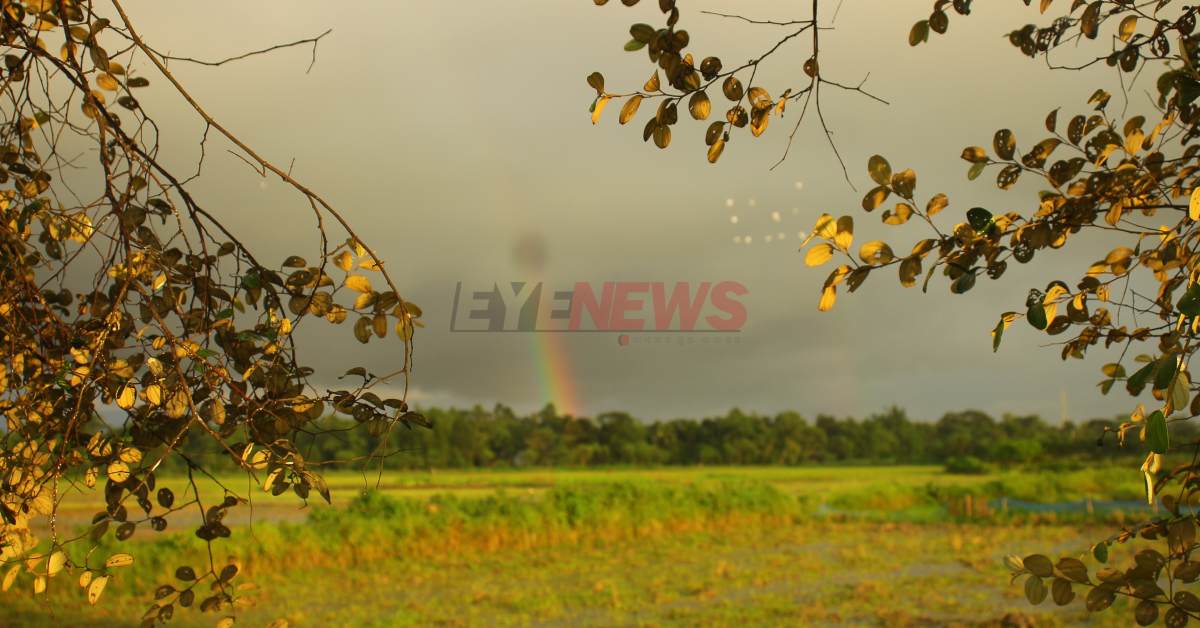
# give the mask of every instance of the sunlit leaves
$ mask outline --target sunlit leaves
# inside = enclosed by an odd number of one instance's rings
[[[95,605],[99,600],[107,584],[108,576],[100,576],[92,579],[87,588],[87,596],[89,604]]]
[[[867,211],[871,211],[877,208],[887,199],[890,194],[890,189],[881,185],[873,189],[866,194],[863,199],[862,204],[863,209]]]
[[[992,330],[993,352],[998,351],[1005,331],[1011,324],[1016,317],[1016,313],[1008,312],[1002,315],[1000,320],[994,329]]]
[[[731,75],[722,83],[722,91],[728,100],[736,102],[741,100],[744,94],[743,86],[740,81],[736,77]]]
[[[719,159],[724,150],[726,143],[724,139],[718,139],[712,143],[707,152],[707,160],[711,163],[716,163]]]
[[[860,259],[865,263],[870,264],[885,264],[893,260],[895,257],[891,248],[886,242],[876,240],[864,244],[860,247],[859,254]]]
[[[711,103],[706,93],[702,91],[696,91],[689,100],[688,110],[692,117],[697,120],[705,120],[709,117],[711,110]]]
[[[814,267],[822,265],[832,259],[834,249],[832,243],[820,243],[810,248],[805,257],[805,263],[807,266]]]
[[[885,158],[879,155],[873,155],[868,162],[868,172],[872,180],[876,182],[879,186],[886,186],[891,184],[892,174],[891,166]]]
[[[591,109],[591,121],[593,125],[597,124],[600,119],[604,109],[611,98],[607,96],[602,96],[593,102]]]

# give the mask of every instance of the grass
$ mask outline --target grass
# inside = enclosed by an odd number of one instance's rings
[[[243,601],[256,603],[238,611],[242,622],[259,626],[284,617],[293,625],[528,624],[610,625],[831,623],[837,621],[891,625],[988,620],[1019,612],[1051,625],[1085,620],[1081,602],[1063,609],[1030,608],[1008,580],[1000,558],[1009,553],[1081,554],[1109,529],[1083,518],[1066,526],[1057,515],[993,514],[985,519],[966,519],[947,512],[943,504],[966,495],[1047,502],[1082,497],[1125,499],[1129,482],[1112,471],[1095,469],[1044,477],[1030,472],[957,477],[926,466],[881,468],[737,468],[490,471],[384,474],[373,492],[362,494],[363,476],[331,474],[335,506],[296,511],[295,498],[256,501],[254,525],[236,528],[233,538],[215,545],[218,567],[234,555],[242,571],[236,580],[257,586],[242,592]],[[135,566],[116,571],[98,607],[88,608],[81,590],[60,575],[37,601],[10,593],[0,596],[4,625],[128,624],[145,610],[155,586],[172,582],[177,565],[207,566],[206,546],[185,531],[118,542],[107,536],[91,559],[93,566],[116,551],[135,554]],[[212,625],[214,616],[179,611],[173,624]],[[67,505],[88,516],[98,506],[85,495],[73,495]],[[1117,610],[1094,619],[1126,626],[1129,614]],[[206,503],[220,496],[221,487],[211,482],[200,487]]]

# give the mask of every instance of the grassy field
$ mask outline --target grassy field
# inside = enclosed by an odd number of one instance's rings
[[[932,467],[828,467],[485,471],[329,475],[335,505],[301,508],[297,497],[256,497],[252,505],[233,509],[234,537],[215,546],[218,567],[234,556],[240,565],[245,607],[238,610],[239,625],[264,625],[281,618],[296,626],[359,625],[753,625],[853,623],[887,625],[995,625],[1014,612],[1048,625],[1082,623],[1129,625],[1130,613],[1119,609],[1088,619],[1080,600],[1064,608],[1028,606],[1000,561],[1007,554],[1081,555],[1125,513],[1006,513],[985,505],[1000,498],[1043,503],[1140,498],[1138,476],[1130,470],[1088,470],[1057,474],[1012,473],[974,476],[948,475]],[[128,551],[137,557],[134,566],[116,570],[97,608],[89,608],[72,576],[59,576],[37,601],[11,593],[0,595],[0,624],[11,625],[131,624],[145,611],[158,584],[182,585],[171,576],[179,565],[207,566],[206,547],[189,533],[196,513],[173,521],[167,533],[140,532],[127,542],[106,537],[94,556]],[[63,525],[89,520],[99,503],[94,495],[69,495]],[[212,625],[219,616],[176,609],[173,624]],[[206,504],[223,492],[216,482],[204,482],[200,494]],[[968,494],[977,506],[969,515],[960,508]],[[1113,555],[1119,561],[1132,549],[1123,547]]]

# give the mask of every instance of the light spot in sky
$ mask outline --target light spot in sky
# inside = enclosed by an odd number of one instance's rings
[[[773,211],[771,214],[771,218],[774,222],[778,223],[781,222],[781,215],[779,211]]]
[[[754,198],[750,198],[748,202],[749,206],[752,207],[756,207],[757,205],[757,200]]]
[[[743,241],[742,240],[741,236],[733,236],[733,240],[734,244],[739,244]]]
[[[786,233],[782,232],[780,232],[776,235],[777,239],[782,240],[786,239]]]
[[[804,186],[804,182],[802,181],[796,181],[794,184],[795,189],[798,191],[803,190]]]
[[[791,209],[793,215],[798,215],[800,210],[799,209],[798,207],[795,207]]]
[[[727,198],[725,202],[725,206],[728,208],[733,208],[735,204],[735,200],[731,198]]]
[[[802,240],[807,237],[807,235],[804,231],[800,231],[797,233],[797,237]]]
[[[743,240],[745,244],[751,244],[753,240],[752,241],[752,236],[746,235]]]
[[[766,243],[771,243],[773,240],[773,236],[769,234],[764,237],[764,239]]]
[[[267,182],[264,180],[260,180],[259,183],[259,189],[262,190],[266,190],[268,186]]]
[[[735,215],[730,217],[730,220],[731,224],[738,224],[739,220],[738,216]]]

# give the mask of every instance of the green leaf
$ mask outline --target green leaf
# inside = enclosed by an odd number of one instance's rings
[[[1108,544],[1103,542],[1095,545],[1092,549],[1092,555],[1099,563],[1106,563],[1108,559]]]
[[[1193,284],[1186,292],[1177,304],[1178,310],[1183,314],[1190,317],[1200,315],[1200,284]]]
[[[1146,443],[1151,452],[1161,454],[1165,454],[1169,446],[1169,436],[1167,427],[1165,417],[1161,411],[1156,411],[1146,419],[1147,424],[1146,429]]]
[[[1155,361],[1148,363],[1128,378],[1126,385],[1127,391],[1132,395],[1137,395],[1141,393],[1144,388],[1147,381],[1153,372],[1156,365]]]
[[[1154,390],[1167,390],[1175,376],[1177,367],[1177,360],[1175,356],[1169,354],[1164,356],[1159,360],[1155,374],[1154,385]]]
[[[1029,307],[1027,313],[1027,319],[1030,324],[1038,330],[1045,330],[1048,326],[1048,322],[1044,306],[1040,303],[1036,303]]]

